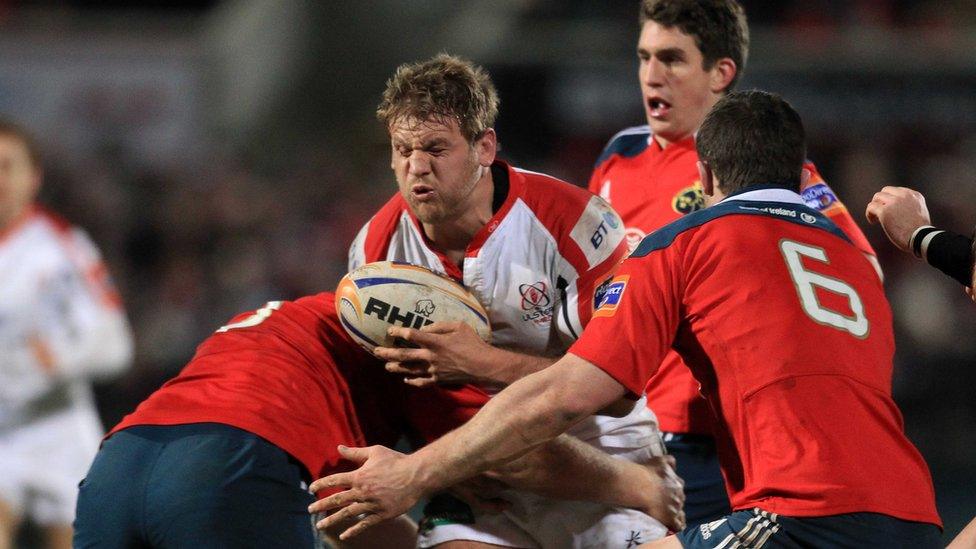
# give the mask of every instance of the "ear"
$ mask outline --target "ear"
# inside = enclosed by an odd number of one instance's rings
[[[710,71],[711,75],[710,82],[710,90],[714,93],[718,94],[726,92],[738,72],[736,64],[731,58],[722,58],[717,61]]]
[[[497,152],[497,134],[493,128],[489,128],[484,131],[482,136],[474,143],[474,147],[478,155],[480,165],[484,167],[488,167],[494,162]]]
[[[703,162],[700,160],[696,162],[703,193],[708,196],[713,196],[715,192],[714,178],[712,170]]]

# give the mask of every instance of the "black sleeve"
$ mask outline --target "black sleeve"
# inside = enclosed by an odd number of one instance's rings
[[[974,252],[974,244],[973,239],[947,231],[938,233],[929,243],[925,254],[925,258],[929,264],[968,287],[973,286]]]

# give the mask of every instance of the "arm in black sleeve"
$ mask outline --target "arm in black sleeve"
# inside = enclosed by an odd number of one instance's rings
[[[973,283],[974,255],[974,244],[973,239],[947,231],[934,229],[925,234],[921,234],[927,231],[917,231],[919,245],[915,248],[928,263],[967,287],[972,287]],[[913,245],[917,239],[913,234]]]

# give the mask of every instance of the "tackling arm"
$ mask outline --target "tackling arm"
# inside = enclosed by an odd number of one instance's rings
[[[445,488],[514,459],[560,434],[577,422],[624,395],[624,386],[594,365],[569,353],[552,366],[518,381],[499,393],[467,424],[409,456],[405,456],[381,447],[345,451],[348,457],[363,463],[356,471],[332,475],[316,481],[311,488],[316,491],[334,487],[345,487],[349,489],[318,501],[309,508],[311,512],[320,512],[341,509],[319,523],[320,529],[353,517],[361,517],[358,523],[342,535],[349,538],[377,523],[405,512],[422,496]]]
[[[670,456],[655,457],[648,464],[638,464],[611,456],[569,435],[562,435],[535,451],[490,471],[486,475],[520,490],[530,491],[549,498],[589,501],[637,509],[653,517],[674,530],[682,530],[684,521],[682,511],[684,496],[682,482],[673,469],[674,461]]]

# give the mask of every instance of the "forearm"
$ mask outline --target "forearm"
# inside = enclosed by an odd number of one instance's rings
[[[516,382],[497,395],[468,423],[415,453],[412,457],[420,462],[415,470],[424,472],[426,476],[422,481],[427,491],[440,490],[510,461],[560,434],[577,422],[620,396],[624,389],[611,378],[590,364],[572,355],[568,355],[552,366]]]
[[[914,231],[909,241],[911,249],[915,255],[967,287],[973,287],[973,240],[964,236],[929,226],[923,226]]]
[[[520,379],[549,367],[556,362],[556,358],[529,355],[493,347],[491,352],[479,358],[486,364],[480,371],[487,372],[484,382],[503,386],[507,386]]]
[[[643,509],[647,502],[647,494],[655,488],[649,485],[650,476],[643,466],[611,456],[569,435],[562,435],[534,451],[497,469],[489,471],[488,475],[517,489],[528,491],[547,497],[558,499],[589,501],[617,506]]]

